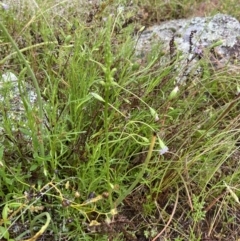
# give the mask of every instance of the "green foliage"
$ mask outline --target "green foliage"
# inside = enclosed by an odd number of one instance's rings
[[[96,6],[84,6],[85,11],[91,11],[88,17],[76,9],[70,8],[66,16],[60,18],[53,10],[56,6],[49,2],[34,12],[26,8],[17,22],[12,10],[3,14],[1,43],[4,47],[0,63],[3,73],[7,70],[17,74],[17,85],[24,108],[24,118],[9,118],[11,107],[10,95],[12,89],[7,85],[1,85],[1,115],[0,128],[1,132],[0,161],[0,198],[1,202],[0,239],[13,240],[26,240],[35,239],[38,235],[53,240],[135,240],[139,237],[154,238],[165,228],[165,240],[198,240],[201,236],[201,229],[205,224],[211,236],[214,228],[221,230],[217,219],[226,224],[220,227],[225,232],[229,231],[232,224],[238,220],[232,218],[231,211],[238,206],[238,183],[239,177],[237,141],[239,137],[238,109],[239,75],[235,73],[231,75],[224,71],[214,72],[202,58],[200,65],[205,69],[203,78],[190,80],[185,84],[176,86],[175,81],[174,63],[159,64],[159,60],[166,51],[158,51],[159,45],[147,56],[146,63],[136,58],[134,54],[135,41],[133,37],[136,11],[125,1],[108,1]],[[174,1],[164,4],[157,1],[143,1],[135,6],[139,11],[145,2],[147,7],[150,3],[156,20],[161,18],[156,10],[163,5],[162,12],[166,13],[166,19],[186,15],[188,2],[180,4]],[[25,83],[31,84],[37,95],[36,103],[31,103],[26,93]],[[173,207],[178,191],[180,196],[175,211]],[[214,219],[209,219],[208,212],[214,213]],[[119,4],[126,8],[122,11]]]

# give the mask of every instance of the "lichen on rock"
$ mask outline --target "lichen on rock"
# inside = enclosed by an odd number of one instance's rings
[[[169,44],[174,38],[174,44],[176,51],[180,53],[180,56],[178,66],[178,81],[183,81],[186,79],[186,75],[196,66],[200,59],[207,55],[209,63],[216,69],[222,68],[228,65],[236,64],[236,60],[240,60],[240,24],[238,20],[228,15],[222,14],[218,14],[212,17],[197,17],[190,19],[171,20],[158,25],[151,26],[144,31],[139,38],[136,47],[137,56],[144,57],[152,48],[156,43],[161,43],[162,49],[165,49],[165,53],[161,61],[165,62],[169,61],[170,55]],[[185,66],[180,70],[179,71],[180,66]]]

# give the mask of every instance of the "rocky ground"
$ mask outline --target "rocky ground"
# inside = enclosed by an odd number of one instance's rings
[[[152,50],[154,46],[159,45],[159,52],[163,51],[163,56],[160,60],[162,65],[174,61],[178,61],[176,70],[177,74],[176,78],[177,82],[184,82],[192,72],[194,72],[201,73],[197,65],[201,59],[205,60],[211,66],[216,70],[217,70],[227,67],[235,72],[240,71],[238,64],[240,57],[240,24],[238,20],[228,15],[218,14],[212,17],[197,17],[193,18],[167,21],[160,24],[154,25],[148,28],[143,32],[138,40],[137,48],[138,56],[142,57]]]

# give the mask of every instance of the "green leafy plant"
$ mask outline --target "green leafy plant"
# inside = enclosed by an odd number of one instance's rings
[[[78,3],[63,1],[56,3],[49,1],[39,2],[34,12],[27,6],[22,12],[12,9],[2,14],[1,63],[2,76],[8,72],[16,74],[17,87],[23,107],[24,118],[9,118],[12,109],[11,96],[11,86],[1,84],[0,157],[0,198],[1,202],[0,237],[9,240],[34,240],[38,238],[53,240],[137,240],[143,238],[155,240],[161,237],[167,240],[201,240],[203,231],[206,237],[211,237],[221,230],[219,236],[231,234],[238,221],[236,213],[238,205],[239,155],[238,147],[239,131],[238,103],[239,99],[239,73],[228,74],[227,70],[214,71],[210,68],[206,59],[202,58],[200,65],[206,69],[205,75],[194,79],[190,75],[187,83],[175,84],[179,54],[176,59],[165,63],[161,62],[162,56],[170,54],[158,43],[146,57],[135,55],[136,35],[140,35],[144,24],[160,20],[188,15],[188,7],[197,1],[188,1],[184,4],[173,1],[166,3],[145,0],[140,3],[123,1],[103,1],[98,4],[86,4],[76,7]],[[38,97],[34,103],[29,100],[27,82]],[[59,8],[62,3],[64,8]]]

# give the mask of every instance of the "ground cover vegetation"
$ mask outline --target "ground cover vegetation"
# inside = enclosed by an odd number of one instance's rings
[[[11,71],[17,75],[19,89],[27,82],[33,86],[38,97],[35,104],[31,106],[26,95],[21,95],[25,108],[26,117],[15,120],[7,118],[11,103],[2,101],[0,105],[2,118],[1,124],[0,169],[0,240],[178,240],[238,240],[240,236],[239,223],[239,127],[239,84],[238,62],[235,71],[226,69],[215,71],[205,64],[206,68],[201,78],[190,77],[184,85],[176,86],[173,60],[160,67],[158,59],[167,52],[159,46],[150,53],[146,61],[139,61],[134,52],[134,46],[143,26],[166,20],[187,17],[199,12],[205,6],[203,1],[120,1],[87,2],[81,9],[72,7],[60,14],[54,9],[67,3],[58,4],[52,1],[40,1],[35,13],[28,5],[22,9],[14,8],[1,12],[1,72]],[[234,7],[237,1],[210,1],[205,12],[210,15],[219,11],[240,18]]]

